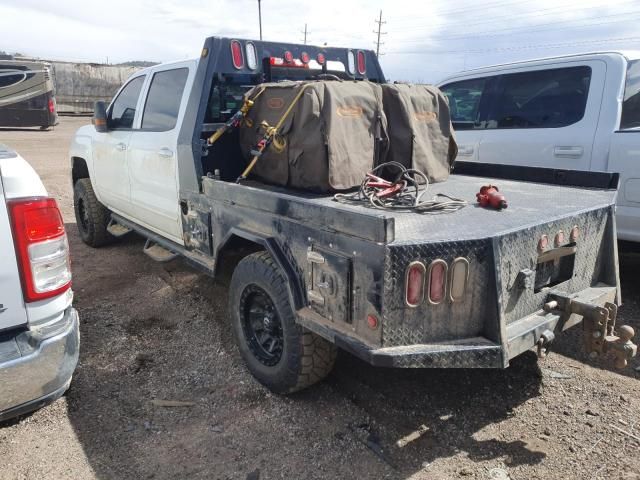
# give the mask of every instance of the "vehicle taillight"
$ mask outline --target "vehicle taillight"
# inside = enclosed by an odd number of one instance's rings
[[[231,48],[233,66],[237,69],[242,69],[244,66],[244,60],[243,56],[242,47],[238,40],[233,40],[230,42]]]
[[[422,303],[424,296],[424,289],[426,268],[424,264],[418,261],[414,261],[408,266],[406,274],[405,298],[406,304],[410,307],[417,307]]]
[[[364,52],[360,50],[360,51],[357,52],[357,63],[358,73],[362,75],[366,74],[366,61]]]
[[[463,299],[466,288],[469,275],[469,261],[465,258],[459,257],[454,260],[451,267],[450,280],[450,297],[453,302],[461,301]]]
[[[48,103],[48,111],[51,113],[55,113],[55,108],[56,106],[54,98],[49,98]]]
[[[15,248],[19,265],[25,301],[30,302],[41,300],[58,295],[71,287],[71,273],[68,244],[63,221],[55,200],[50,198],[36,197],[37,198],[18,199],[7,202],[11,219]]]
[[[438,304],[442,302],[445,296],[446,289],[447,269],[447,264],[442,260],[436,260],[429,266],[429,274],[428,297],[431,304]]]
[[[322,53],[318,53],[317,56],[316,61],[317,59],[318,64],[322,65],[325,63],[326,59],[324,54]]]

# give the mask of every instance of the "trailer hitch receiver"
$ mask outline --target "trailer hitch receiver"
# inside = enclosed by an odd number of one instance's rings
[[[555,292],[549,294],[548,300],[543,307],[546,312],[557,311],[562,312],[562,323],[567,323],[572,315],[582,316],[585,350],[592,358],[611,352],[615,358],[615,367],[620,369],[626,367],[629,360],[637,354],[638,346],[631,341],[635,334],[633,327],[622,325],[616,331],[615,326],[617,315],[617,306],[613,303],[609,302],[599,305],[578,300],[562,293]]]

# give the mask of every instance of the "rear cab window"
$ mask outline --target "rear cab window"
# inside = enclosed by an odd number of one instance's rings
[[[621,130],[636,129],[640,127],[640,60],[630,61],[628,66],[627,75],[624,98],[622,107],[622,111],[620,127]]]
[[[151,80],[143,113],[141,127],[143,130],[166,131],[172,130],[176,125],[182,98],[189,72],[189,68],[179,68],[177,69],[159,71],[154,74]]]
[[[113,102],[109,110],[107,122],[110,129],[132,129],[138,100],[146,77],[143,75],[133,79],[127,83]]]

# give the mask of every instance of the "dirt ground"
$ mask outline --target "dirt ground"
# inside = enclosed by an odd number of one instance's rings
[[[72,134],[87,118],[64,118],[52,132],[0,130],[0,140],[17,150],[37,169],[50,193],[58,199],[66,221],[73,257],[75,301],[81,320],[81,357],[70,391],[56,403],[25,417],[0,426],[0,479],[300,479],[369,478],[438,479],[461,478],[492,479],[640,479],[640,361],[634,358],[631,369],[616,371],[603,361],[589,361],[581,352],[579,330],[558,338],[553,355],[538,363],[534,354],[519,357],[508,370],[400,370],[373,368],[347,354],[341,354],[332,375],[321,384],[291,397],[274,396],[249,376],[234,345],[226,313],[227,287],[195,272],[179,260],[166,264],[155,263],[142,253],[143,240],[133,235],[114,245],[94,251],[80,242],[75,225],[67,150]],[[621,244],[621,269],[624,303],[619,320],[640,330],[640,247]],[[167,408],[152,405],[152,399],[196,402],[193,407]],[[426,433],[400,448],[397,441],[422,428]]]

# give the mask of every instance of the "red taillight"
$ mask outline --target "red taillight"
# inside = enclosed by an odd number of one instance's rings
[[[446,290],[447,268],[447,264],[442,260],[436,260],[430,265],[429,272],[429,277],[428,296],[430,303],[435,304],[441,303],[445,296]]]
[[[326,59],[325,60],[325,55],[322,53],[318,53],[316,59],[319,64],[322,65],[324,64]]]
[[[407,269],[406,276],[406,287],[405,296],[406,304],[410,307],[416,307],[422,303],[424,296],[424,288],[426,268],[423,263],[417,261],[411,263]]]
[[[11,219],[15,248],[20,270],[25,301],[30,302],[44,299],[58,295],[68,289],[71,284],[71,275],[67,240],[61,215],[54,199],[38,197],[14,200],[7,202]]]
[[[362,75],[366,74],[366,62],[365,55],[363,51],[358,51],[357,54],[357,63],[358,73]]]
[[[555,246],[557,247],[562,246],[565,242],[565,236],[563,231],[561,229],[556,235],[554,241]]]
[[[305,64],[308,64],[310,61],[310,57],[308,53],[306,52],[302,52],[300,57],[301,61]]]
[[[292,52],[288,51],[285,51],[284,54],[284,58],[285,62],[289,63],[293,63],[293,56]]]
[[[367,317],[367,323],[370,329],[377,329],[378,327],[378,320],[376,316],[369,314]]]
[[[48,111],[53,114],[54,112],[55,114],[55,108],[56,106],[54,98],[49,98],[48,103]]]
[[[244,66],[244,61],[241,43],[237,40],[232,40],[230,44],[231,44],[231,49],[233,66],[237,69],[242,69]]]

